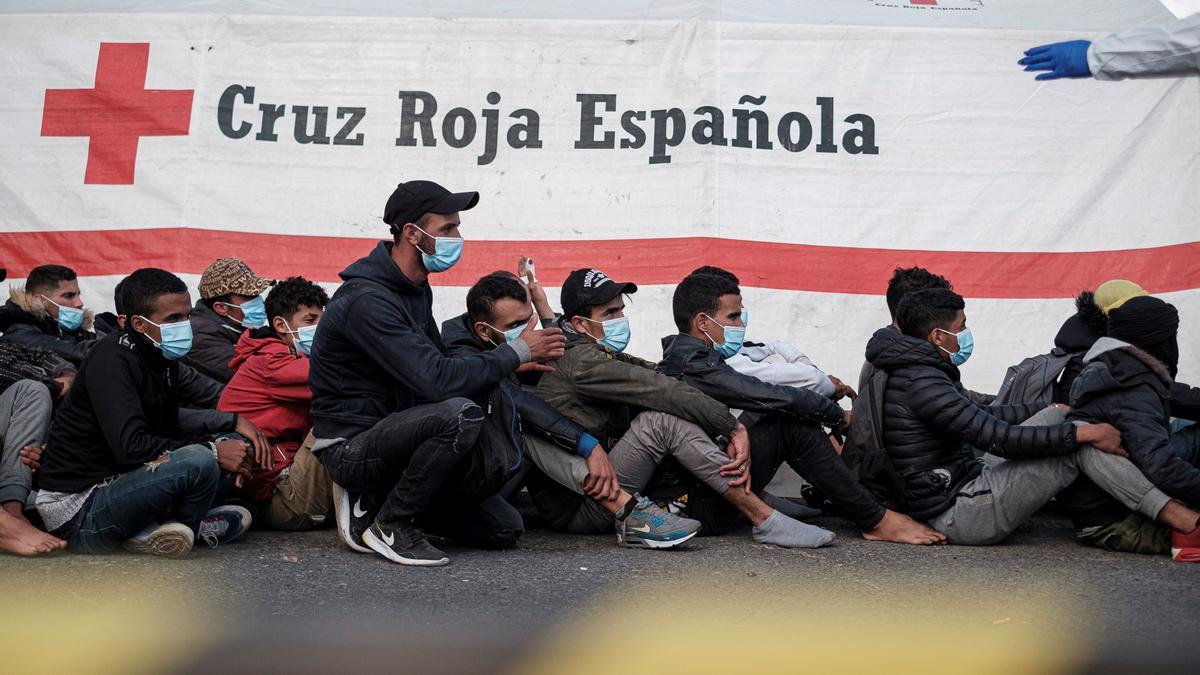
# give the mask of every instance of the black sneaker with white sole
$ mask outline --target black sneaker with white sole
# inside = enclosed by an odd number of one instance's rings
[[[332,483],[333,495],[338,535],[341,541],[352,550],[361,553],[372,553],[371,549],[366,547],[363,542],[363,535],[374,521],[379,510],[379,506],[369,494],[355,493],[346,490],[336,483]]]
[[[419,566],[441,566],[449,563],[449,558],[441,551],[429,543],[420,529],[414,523],[406,522],[384,528],[376,521],[363,535],[363,541],[373,550],[389,560],[402,565]]]

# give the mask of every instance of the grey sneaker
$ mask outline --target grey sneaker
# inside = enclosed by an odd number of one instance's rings
[[[170,521],[164,523],[152,525],[124,542],[123,547],[132,552],[171,558],[179,558],[185,556],[192,550],[194,542],[194,534],[191,528],[177,521]]]
[[[701,527],[700,522],[669,513],[656,505],[647,498],[641,497],[632,513],[623,520],[618,520],[616,526],[617,541],[620,546],[640,548],[662,549],[675,547],[694,537]]]

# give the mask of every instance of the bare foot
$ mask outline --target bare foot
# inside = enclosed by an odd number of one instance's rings
[[[14,516],[6,510],[0,509],[0,550],[23,556],[31,556],[46,553],[66,547],[66,542],[36,528],[22,516]]]
[[[904,514],[887,509],[883,519],[872,529],[863,533],[863,537],[868,540],[918,545],[929,545],[947,542],[945,535],[931,528],[927,525],[919,522]]]

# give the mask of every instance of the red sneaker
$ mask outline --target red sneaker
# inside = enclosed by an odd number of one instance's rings
[[[1186,533],[1173,530],[1171,536],[1171,552],[1173,560],[1181,562],[1191,562],[1200,563],[1200,526]]]

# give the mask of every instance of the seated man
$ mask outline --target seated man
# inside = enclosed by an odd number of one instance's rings
[[[24,287],[10,289],[10,298],[0,310],[0,341],[13,342],[54,352],[78,366],[97,339],[92,327],[92,313],[83,307],[76,273],[69,268],[56,265],[44,265],[32,269]]]
[[[804,388],[836,401],[845,397],[856,398],[856,391],[837,378],[827,374],[819,368],[796,346],[787,342],[770,340],[764,343],[744,342],[738,353],[725,360],[726,364],[740,373],[774,384]],[[691,275],[706,274],[723,277],[736,285],[740,283],[739,277],[724,269],[713,266],[703,266],[693,271]],[[748,314],[743,320],[748,322]]]
[[[209,442],[212,433],[235,432],[254,438],[261,433],[247,420],[228,415],[180,416],[176,386],[177,360],[186,354],[191,344],[190,300],[185,283],[165,270],[146,268],[132,273],[122,285],[128,319],[123,330],[100,339],[81,367],[50,428],[46,450],[41,459],[36,507],[50,533],[66,541],[71,551],[94,553],[109,551],[121,545],[136,552],[175,557],[189,553],[197,535],[211,546],[237,538],[250,524],[250,514],[240,507],[212,508],[222,469],[248,477],[250,461],[247,443],[233,438]],[[228,424],[223,428],[202,428],[194,421],[215,419]]]
[[[223,389],[224,384],[190,366],[182,360],[178,362],[176,385],[179,394],[179,403],[181,407],[204,410],[215,409]],[[124,309],[122,294],[123,279],[114,287],[114,302],[115,314],[111,315],[112,323],[110,332],[123,330],[128,317]]]
[[[51,394],[44,384],[31,380],[20,380],[10,384],[5,383],[0,394],[0,491],[0,551],[26,556],[49,552],[64,547],[67,543],[59,538],[37,529],[23,514],[32,484],[31,468],[22,460],[22,452],[27,446],[40,447],[44,441],[50,421],[52,409]]]
[[[1135,466],[1122,457],[1121,434],[1109,424],[1071,425],[1060,408],[1022,405],[982,406],[968,399],[960,383],[959,367],[968,359],[973,341],[966,323],[964,299],[947,289],[929,289],[906,294],[897,311],[898,332],[889,328],[878,330],[866,347],[869,363],[888,374],[884,399],[883,438],[888,456],[903,482],[903,508],[916,519],[927,520],[953,543],[977,545],[997,544],[1018,528],[1082,471],[1124,505],[1185,531],[1194,529],[1200,516],[1154,488]],[[983,463],[975,459],[967,443],[1004,459]]]
[[[616,283],[597,269],[574,270],[565,281],[561,295],[563,313],[560,324],[569,337],[566,352],[553,372],[544,373],[537,387],[537,395],[599,439],[604,448],[613,448],[609,457],[622,489],[633,495],[647,490],[658,467],[670,457],[733,509],[751,521],[755,541],[787,547],[816,548],[831,542],[833,533],[793,519],[767,505],[749,488],[756,479],[745,428],[731,415],[728,407],[686,384],[654,372],[654,364],[623,353],[630,336],[623,295],[637,291],[635,283]],[[610,520],[587,502],[564,517],[577,531],[605,532]],[[709,534],[717,534],[706,522],[703,529]]]
[[[677,286],[672,300],[675,323],[680,333],[663,339],[664,355],[659,371],[680,379],[731,408],[741,409],[753,452],[754,492],[762,491],[784,461],[828,499],[835,512],[857,524],[866,539],[928,545],[942,540],[940,535],[926,526],[881,505],[859,483],[828,440],[822,426],[841,432],[847,425],[851,416],[832,400],[805,389],[775,385],[738,372],[725,363],[725,358],[738,353],[746,330],[740,288],[727,277],[700,274],[687,277]]]
[[[310,371],[315,441],[313,450],[334,480],[334,501],[339,538],[354,551],[376,553],[397,564],[427,566],[448,564],[450,558],[427,541],[422,528],[483,548],[513,547],[524,527],[519,514],[497,494],[523,461],[519,445],[512,433],[517,414],[496,386],[525,362],[555,360],[562,355],[563,338],[557,329],[527,330],[511,342],[492,350],[463,357],[450,357],[434,322],[429,274],[451,269],[462,253],[459,213],[475,206],[479,193],[452,193],[433,182],[417,180],[399,184],[383,209],[393,237],[341,272],[344,281],[323,315],[313,344]]]
[[[1172,409],[1171,394],[1177,372],[1179,353],[1177,341],[1179,317],[1175,307],[1157,298],[1145,296],[1129,299],[1109,312],[1106,337],[1098,338],[1083,360],[1085,364],[1071,391],[1071,420],[1110,423],[1120,431],[1132,462],[1163,492],[1190,505],[1200,504],[1200,428],[1193,424],[1173,434],[1169,422]],[[1105,495],[1081,500],[1078,488],[1065,498],[1083,542],[1113,550],[1155,554],[1171,553],[1175,560],[1200,562],[1200,531],[1186,533],[1166,527],[1129,510]]]
[[[214,261],[202,274],[198,287],[200,298],[196,303],[190,319],[194,336],[194,344],[184,362],[222,384],[227,383],[234,373],[228,365],[234,354],[234,347],[244,330],[260,328],[267,324],[265,305],[261,294],[275,282],[255,275],[243,261],[233,258],[224,258]]]
[[[330,480],[327,473],[303,442],[312,427],[310,412],[309,357],[313,337],[329,297],[319,285],[299,277],[292,277],[277,284],[267,296],[266,307],[269,322],[266,327],[244,331],[236,346],[235,356],[229,365],[235,372],[221,396],[216,408],[248,418],[265,433],[271,449],[266,463],[256,463],[250,478],[233,492],[234,496],[246,499],[259,507],[257,521],[275,529],[293,531],[312,529],[321,525],[332,511]]]
[[[522,438],[526,455],[543,473],[577,497],[561,508],[549,507],[550,526],[576,533],[611,532],[615,524],[618,544],[626,547],[667,548],[679,545],[694,536],[701,523],[665,512],[644,496],[633,495],[621,488],[608,454],[596,438],[523,387],[515,375],[501,382],[501,386],[515,401],[522,423]],[[498,347],[519,336],[535,318],[529,293],[516,276],[508,272],[496,272],[480,279],[467,293],[467,314],[443,323],[443,335],[451,354],[474,354]],[[530,492],[540,509],[546,502],[539,489],[544,481],[530,480]]]

